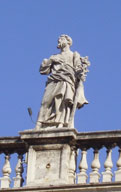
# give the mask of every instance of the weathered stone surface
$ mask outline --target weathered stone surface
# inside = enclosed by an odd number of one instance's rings
[[[20,132],[21,138],[23,140],[30,144],[34,143],[35,144],[45,144],[52,143],[50,144],[54,143],[52,144],[59,143],[64,143],[75,142],[77,134],[77,131],[73,128],[74,129],[66,128],[60,128],[56,129],[58,128],[53,129],[45,128],[47,129],[35,130],[37,129],[30,130],[26,130],[22,132]]]
[[[34,187],[28,187],[30,186],[20,188],[8,189],[1,189],[0,191],[3,192],[22,192],[20,191],[25,192],[65,192],[63,191],[68,192],[120,192],[121,190],[121,183],[116,182],[118,183],[114,183],[98,184],[92,184],[78,185],[80,184],[67,185],[53,186],[51,185],[47,187],[38,186]]]
[[[53,130],[51,129],[44,129],[40,131],[30,130],[25,131],[20,133],[21,135],[20,137],[16,137],[0,138],[0,148],[2,153],[3,151],[6,155],[8,152],[12,155],[11,153],[16,152],[20,155],[20,154],[28,151],[28,149],[33,149],[32,153],[36,153],[35,157],[38,157],[34,160],[40,162],[42,156],[42,160],[44,167],[47,166],[50,171],[50,164],[48,160],[51,162],[51,166],[54,163],[56,166],[56,157],[58,162],[61,155],[60,154],[61,147],[58,146],[68,146],[69,152],[68,173],[68,184],[66,184],[61,181],[60,183],[53,182],[54,178],[53,176],[52,180],[53,184],[51,186],[49,183],[42,188],[43,184],[40,181],[40,185],[33,187],[9,189],[3,191],[25,191],[32,191],[53,190],[57,190],[62,191],[63,186],[63,190],[87,191],[117,191],[121,191],[121,186],[120,188],[119,184],[117,188],[117,182],[121,181],[120,179],[121,173],[120,174],[121,166],[121,152],[120,148],[121,144],[121,130],[110,131],[96,132],[79,133],[74,129],[70,129],[64,128],[62,129],[58,128]],[[108,183],[97,183],[97,181],[102,182],[102,172],[101,175],[101,179],[99,180],[98,175],[95,175],[95,170],[97,173],[100,166],[98,162],[99,158],[96,154],[103,146],[107,147],[107,155],[105,163],[106,174],[110,167],[110,172],[114,172],[113,173],[115,177],[114,181],[116,182],[112,183],[111,178],[112,177],[110,173],[108,179],[106,175],[104,180],[103,181]],[[87,174],[86,173],[88,166],[87,166],[89,162],[86,163],[86,160],[84,154],[88,153],[88,149],[94,148],[94,157],[92,163],[92,171],[93,175]],[[71,188],[67,187],[75,182],[75,166],[76,149],[81,149],[81,157],[79,153],[80,165],[80,172],[76,176],[78,177],[77,186],[76,184]],[[119,154],[115,153],[120,157],[116,156],[117,161],[116,166],[117,164],[117,171],[113,171],[111,170],[112,166],[110,149],[114,149],[111,147],[119,147]],[[18,161],[17,165],[16,174],[22,175],[21,174],[20,162]],[[90,181],[88,178],[88,181],[94,183],[91,185],[86,185],[87,175],[92,177]],[[54,175],[53,172],[58,176],[59,170],[57,165],[57,171],[53,171],[55,167],[51,167],[52,175]],[[9,187],[9,181],[7,177],[7,184],[3,181],[4,186],[1,187]],[[50,173],[45,172],[45,178],[50,178]],[[9,171],[4,170],[4,177],[6,173],[9,178]],[[41,173],[35,176],[39,180]],[[43,154],[44,150],[47,155],[47,159]],[[35,170],[38,170],[36,166],[39,166],[35,164]],[[45,171],[47,169],[43,169],[40,165],[40,168]],[[105,164],[100,164],[102,168]],[[30,161],[34,161],[31,159],[30,157]],[[20,185],[20,181],[17,185]],[[62,187],[59,187],[60,184]],[[43,145],[44,147],[42,151]],[[13,160],[13,158],[10,159]],[[11,171],[14,172],[14,170]]]
[[[20,152],[25,153],[26,151],[26,146],[24,142],[22,141],[20,137],[0,137],[0,153],[2,153],[6,151],[9,151],[11,153],[16,152]]]
[[[76,149],[72,146],[74,146],[73,140],[77,137],[76,136],[77,133],[75,129],[44,129],[40,131],[38,131],[34,130],[21,132],[21,139],[23,139],[29,146],[27,165],[27,186],[35,186],[39,185],[39,187],[42,183],[42,186],[46,185],[55,185],[64,184],[75,183],[76,160]],[[51,140],[52,142],[49,141]]]
[[[81,57],[79,53],[77,52],[73,52],[69,49],[72,44],[72,38],[67,35],[61,35],[58,40],[58,44],[57,48],[58,48],[62,51],[58,54],[53,55],[48,59],[44,59],[41,66],[40,67],[40,73],[43,74],[50,74],[50,75],[47,82],[45,91],[37,121],[36,125],[36,129],[55,127],[74,127],[73,120],[74,122],[74,117],[76,108],[80,108],[85,105],[83,104],[88,104],[88,102],[85,97],[84,94],[83,81],[85,81],[86,77],[86,73],[88,72],[87,68],[90,64],[89,60],[88,62],[88,57]]]
[[[29,149],[28,158],[28,163],[27,182],[27,186],[35,186],[39,185],[39,187],[42,183],[42,186],[47,185],[67,184],[69,183],[68,173],[69,169],[70,153],[70,146],[66,144],[62,145],[57,144],[55,145],[49,145],[33,146]]]
[[[6,177],[2,177],[1,179],[0,177],[1,183],[0,189],[1,188],[6,188],[6,189],[10,187],[11,179],[8,177],[4,178]]]
[[[117,170],[119,171],[115,171],[115,181],[117,182],[121,182],[121,170]]]

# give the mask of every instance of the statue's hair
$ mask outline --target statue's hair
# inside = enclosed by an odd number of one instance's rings
[[[69,46],[73,45],[72,44],[72,38],[69,36],[65,34],[61,34],[63,35],[60,35],[59,39],[61,37],[65,37],[68,42]]]

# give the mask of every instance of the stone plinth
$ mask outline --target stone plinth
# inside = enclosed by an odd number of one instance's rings
[[[9,188],[10,186],[11,179],[8,177],[2,177],[4,178],[0,178],[1,182],[1,186],[0,187],[3,188]]]
[[[21,137],[21,139],[25,141],[28,145],[29,151],[28,149],[27,168],[27,183],[26,181],[27,186],[48,185],[53,185],[70,184],[74,184],[75,182],[76,159],[76,151],[74,145],[75,140],[76,136],[77,133],[75,129],[68,129],[62,128],[64,129],[45,129],[38,131],[34,130],[26,131],[20,133]]]
[[[83,185],[85,184],[78,185],[80,184],[66,185],[50,186],[35,186],[37,187],[28,186],[19,188],[7,189],[1,189],[0,192],[121,192],[121,182],[114,183],[114,182],[112,183],[105,183],[101,184],[103,183],[95,184],[87,184]]]
[[[117,182],[121,182],[121,170],[117,170],[116,172],[115,170],[115,181]]]

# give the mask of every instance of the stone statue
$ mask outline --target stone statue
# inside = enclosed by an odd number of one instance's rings
[[[42,102],[40,110],[36,124],[36,129],[46,128],[46,127],[50,128],[59,127],[70,127],[70,128],[74,127],[73,120],[74,122],[74,116],[76,108],[80,108],[84,106],[84,104],[88,104],[88,102],[85,97],[84,94],[83,81],[85,81],[86,75],[88,71],[87,66],[89,66],[90,62],[88,61],[88,57],[80,57],[80,54],[77,52],[73,52],[69,49],[72,44],[72,38],[67,35],[61,35],[58,40],[58,44],[57,48],[61,50],[59,54],[52,55],[49,59],[44,59],[40,67],[40,73],[43,74],[50,74],[47,81],[45,91]]]

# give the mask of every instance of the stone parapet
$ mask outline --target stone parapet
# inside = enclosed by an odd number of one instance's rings
[[[1,189],[0,191],[3,192],[120,192],[121,190],[121,183],[120,183],[116,182],[118,183],[113,183],[97,184],[91,184],[81,185],[77,184],[73,185],[63,185],[51,186],[53,185],[46,187],[39,186],[33,187],[25,187],[10,189]]]
[[[57,129],[44,129],[39,131],[33,130],[28,130],[20,133],[21,137],[21,139],[25,141],[27,144],[29,149],[28,153],[27,168],[27,180],[26,182],[27,186],[37,186],[44,185],[42,186],[48,185],[67,184],[71,183],[74,184],[76,179],[75,175],[76,171],[76,155],[75,142],[77,134],[76,130],[74,129],[69,129],[65,128],[59,129],[55,128]]]
[[[47,128],[38,131],[34,129],[21,132],[19,137],[0,137],[0,154],[5,153],[5,160],[3,161],[2,176],[0,179],[0,189],[4,188],[9,191],[24,191],[24,190],[28,191],[37,190],[41,191],[46,188],[48,192],[50,185],[53,190],[57,189],[62,190],[61,186],[64,186],[64,190],[70,189],[72,191],[76,189],[78,192],[78,186],[80,191],[87,190],[83,186],[90,190],[99,191],[97,188],[101,187],[100,192],[105,186],[107,191],[108,186],[112,186],[118,191],[117,184],[121,191],[120,186],[118,182],[121,182],[121,131],[119,130],[112,131],[90,132],[84,133],[78,132],[74,129],[65,128],[61,128],[51,129]],[[11,176],[11,171],[13,174],[13,168],[15,172],[13,179]],[[13,154],[17,155],[16,156],[16,160],[13,159]],[[24,186],[27,187],[23,187],[23,175],[24,177]],[[13,189],[10,189],[10,186],[13,186]],[[69,187],[75,186],[75,189]],[[25,170],[27,166],[27,173]]]

